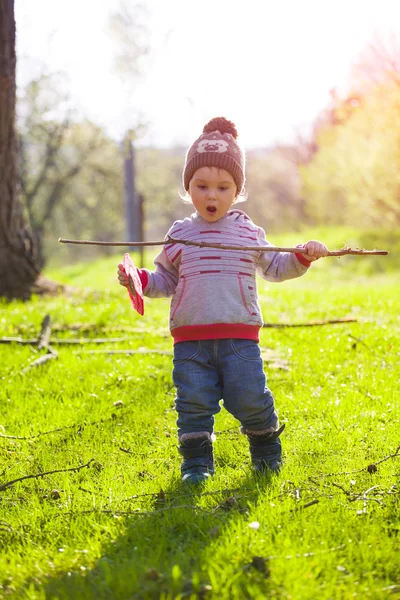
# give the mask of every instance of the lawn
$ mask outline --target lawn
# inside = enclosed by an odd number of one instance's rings
[[[115,282],[116,259],[111,257],[97,262],[58,269],[50,275],[76,288],[66,295],[0,305],[0,337],[36,338],[46,313],[52,318],[51,345],[59,356],[38,367],[28,365],[47,353],[32,344],[0,343],[0,598],[100,600],[196,598],[235,599],[289,598],[294,599],[400,598],[400,449],[398,392],[400,376],[400,317],[399,270],[383,274],[381,268],[365,267],[386,257],[323,259],[303,279],[277,284],[259,281],[260,300],[266,324],[304,324],[314,320],[355,319],[346,323],[262,329],[261,342],[267,375],[285,431],[283,437],[285,464],[279,477],[257,477],[251,473],[247,439],[238,433],[238,423],[224,410],[216,418],[216,474],[212,481],[198,489],[181,485],[175,428],[174,393],[171,376],[172,346],[168,330],[168,300],[147,300],[144,318],[131,311],[126,292]]]

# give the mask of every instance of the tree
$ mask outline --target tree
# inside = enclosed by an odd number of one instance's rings
[[[105,239],[114,237],[112,233],[119,225],[118,220],[122,221],[122,158],[117,143],[108,137],[100,127],[86,120],[79,119],[68,106],[68,97],[58,90],[64,89],[62,74],[40,75],[19,92],[17,125],[21,199],[25,215],[44,262],[56,251],[63,259],[76,258],[84,254],[83,249],[60,247],[57,243],[57,237],[101,236]]]
[[[355,98],[353,94],[339,103],[336,110],[337,119],[335,124],[320,130],[317,139],[318,151],[310,163],[300,168],[303,186],[303,192],[307,202],[310,219],[327,224],[356,224],[366,227],[378,225],[388,227],[400,224],[400,185],[399,180],[400,150],[400,87],[393,81],[373,88],[362,98]]]
[[[400,156],[400,44],[393,38],[382,43],[378,40],[367,46],[353,67],[347,89],[340,93],[332,91],[329,105],[316,119],[311,140],[315,149],[313,153],[302,152],[302,147],[298,148],[299,168],[309,221],[315,223],[356,225],[366,227],[392,227],[400,224],[400,182],[399,178]]]
[[[16,36],[14,12],[14,0],[0,0],[0,296],[8,298],[29,298],[31,288],[40,273],[41,265],[34,240],[24,221],[22,210],[18,195],[17,174],[17,154],[15,120],[16,98],[16,61],[15,40]]]

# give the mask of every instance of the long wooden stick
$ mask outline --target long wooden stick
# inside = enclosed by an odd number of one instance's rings
[[[116,246],[135,247],[152,246],[172,244],[176,244],[189,245],[201,247],[214,248],[225,250],[245,250],[261,252],[281,252],[307,254],[307,252],[304,248],[298,247],[294,248],[290,247],[264,246],[243,246],[235,245],[215,244],[204,242],[195,242],[188,240],[182,240],[173,238],[169,236],[166,240],[162,241],[136,242],[107,242],[87,240],[75,240],[59,238],[58,242],[65,244],[95,245],[102,246]],[[349,247],[344,247],[342,249],[328,252],[327,256],[358,255],[366,256],[371,255],[387,255],[389,251],[383,250],[376,250],[353,249]]]
[[[93,461],[94,459],[92,458],[85,464],[75,467],[63,469],[58,469],[40,473],[30,475],[26,475],[4,483],[0,485],[0,492],[4,490],[18,482],[28,479],[32,479],[32,478],[36,479],[51,474],[59,473],[63,472],[78,471],[89,466]]]

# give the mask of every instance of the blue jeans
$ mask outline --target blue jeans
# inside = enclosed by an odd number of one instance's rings
[[[218,339],[214,340],[190,341],[177,343],[174,347],[174,359],[173,380],[177,390],[176,402],[178,433],[179,437],[184,434],[198,432],[213,433],[214,415],[221,411],[220,402],[222,398],[224,406],[241,424],[245,428],[251,431],[257,431],[277,426],[278,418],[274,408],[274,398],[267,387],[259,345],[255,341],[243,339]]]

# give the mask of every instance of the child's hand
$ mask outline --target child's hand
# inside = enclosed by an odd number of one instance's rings
[[[303,257],[310,262],[312,262],[319,259],[319,258],[327,256],[328,250],[326,246],[320,242],[315,240],[311,240],[304,245],[306,252]]]
[[[127,276],[124,270],[123,265],[121,262],[118,266],[118,272],[117,270],[118,278],[119,282],[121,286],[128,287],[129,285],[129,281]]]

